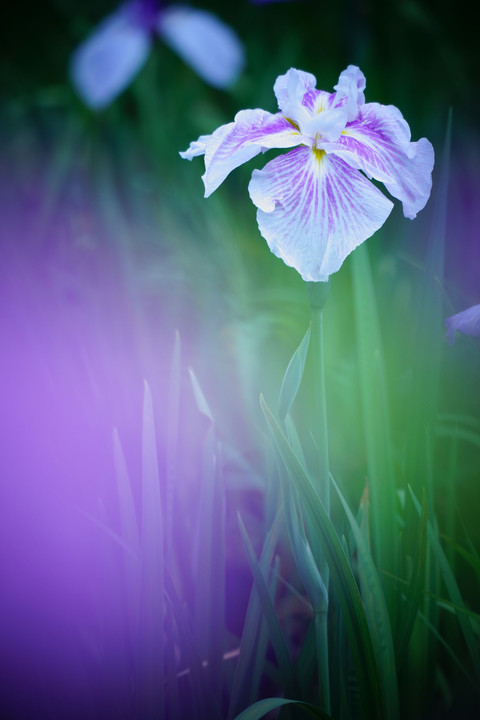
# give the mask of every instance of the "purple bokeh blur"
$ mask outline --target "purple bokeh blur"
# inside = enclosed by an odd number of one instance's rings
[[[42,183],[32,175],[28,189],[15,201],[5,179],[1,188],[0,334],[1,338],[0,471],[0,708],[9,720],[39,718],[131,717],[133,658],[129,635],[124,568],[124,550],[106,530],[121,534],[112,438],[116,426],[129,470],[137,516],[141,516],[141,471],[143,378],[152,388],[161,484],[165,478],[168,390],[176,323],[169,288],[156,287],[152,296],[135,280],[135,261],[125,268],[118,243],[87,207],[72,207],[66,201],[45,220]],[[177,580],[186,603],[195,603],[195,581],[202,564],[195,569],[193,547],[200,488],[201,456],[206,429],[189,385],[187,367],[195,360],[187,328],[182,336],[181,454],[178,461],[174,538]],[[228,524],[227,542],[229,599],[227,621],[232,632],[240,632],[251,579],[236,532],[236,512],[246,494],[239,488]],[[158,249],[159,256],[145,258],[144,263],[165,261],[164,251]]]

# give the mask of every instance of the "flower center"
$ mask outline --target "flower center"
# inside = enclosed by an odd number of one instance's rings
[[[321,164],[326,153],[323,149],[316,148],[316,144],[315,143],[312,147],[312,151],[315,158],[318,163]]]
[[[299,132],[300,132],[300,130],[299,126],[295,121],[290,118],[286,116],[284,116],[285,120],[291,125]]]

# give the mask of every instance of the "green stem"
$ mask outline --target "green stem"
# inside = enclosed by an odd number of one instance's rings
[[[315,465],[315,474],[318,483],[317,490],[326,512],[330,516],[330,490],[327,423],[323,343],[323,310],[327,297],[329,287],[328,283],[307,283],[307,293],[311,309],[311,333],[309,349],[311,356],[313,372],[313,392],[314,406],[313,411],[314,435],[317,446]],[[319,688],[323,701],[323,708],[330,714],[330,688],[328,638],[328,598],[329,570],[326,561],[322,557],[318,568],[325,587],[324,603],[315,616],[316,643],[319,680]]]
[[[327,420],[325,388],[323,343],[323,309],[327,298],[329,283],[307,283],[307,292],[311,309],[311,334],[309,350],[311,355],[313,370],[314,396],[314,406],[313,415],[315,428],[314,434],[317,445],[317,455],[315,471],[318,476],[318,493],[328,514],[330,510],[330,491]]]

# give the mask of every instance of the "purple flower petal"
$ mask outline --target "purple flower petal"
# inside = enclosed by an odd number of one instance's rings
[[[209,196],[223,181],[232,170],[268,148],[290,148],[302,143],[302,134],[279,113],[274,115],[264,110],[256,109],[240,111],[235,117],[234,122],[221,126],[210,136],[202,136],[189,147],[181,156],[188,159],[205,152],[205,173],[202,178],[205,185],[205,197]]]
[[[309,119],[311,115],[311,108],[303,107],[303,99],[306,94],[310,94],[315,97],[318,92],[315,88],[316,84],[316,80],[315,76],[309,73],[292,68],[285,74],[278,77],[274,85],[274,92],[278,102],[278,106],[284,115],[299,124]]]
[[[239,39],[232,29],[209,12],[181,6],[170,6],[160,13],[157,29],[164,41],[204,80],[215,87],[224,88],[234,83],[244,66],[245,61],[243,47]]]
[[[274,88],[280,110],[275,116],[260,109],[238,112],[234,123],[220,127],[210,136],[202,136],[181,155],[187,160],[204,153],[206,171],[203,177],[207,196],[213,192],[233,169],[266,149],[300,147],[268,163],[263,170],[253,172],[249,188],[251,199],[257,207],[257,223],[271,250],[287,264],[296,268],[306,281],[326,281],[331,273],[336,272],[351,251],[380,228],[394,206],[362,173],[383,182],[392,195],[402,201],[405,216],[412,218],[425,206],[430,193],[434,153],[431,144],[424,138],[415,143],[411,143],[409,126],[395,107],[364,103],[365,77],[357,67],[349,66],[340,76],[334,94],[316,90],[314,75],[293,68],[277,78]]]
[[[336,143],[321,142],[318,146],[342,158],[351,166],[363,170],[368,176],[383,182],[392,195],[402,201],[404,215],[411,219],[424,207],[429,197],[432,183],[431,177],[434,161],[434,152],[431,144],[425,137],[415,143],[410,142],[410,129],[399,110],[393,106],[384,106],[377,103],[369,103],[361,107],[355,120],[349,123]]]
[[[330,275],[338,270],[349,253],[381,227],[394,205],[370,182],[359,172],[348,165],[339,158],[307,147],[299,147],[270,161],[263,170],[254,170],[249,186],[250,197],[258,208],[257,220],[261,233],[266,240],[272,252],[298,271],[305,281],[326,281]]]
[[[455,342],[455,334],[457,330],[468,335],[480,337],[480,305],[475,305],[459,313],[449,317],[445,321],[447,342],[452,346]]]
[[[366,85],[366,81],[365,77],[358,67],[350,65],[340,74],[338,83],[334,88],[336,91],[335,104],[344,101],[347,114],[348,121],[352,121],[357,117],[359,108],[365,104],[365,99],[364,92]]]
[[[120,6],[117,11],[107,17],[81,45],[77,48],[72,57],[70,71],[72,82],[77,92],[88,106],[97,110],[106,106],[125,89],[145,62],[151,47],[151,40],[148,27],[141,21],[137,1]]]

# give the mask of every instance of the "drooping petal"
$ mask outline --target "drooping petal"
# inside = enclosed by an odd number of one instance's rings
[[[338,84],[333,88],[336,90],[335,105],[343,101],[347,114],[348,121],[354,120],[358,114],[359,107],[365,104],[365,97],[364,92],[366,85],[366,78],[358,67],[350,65],[340,74]]]
[[[382,226],[394,205],[370,182],[360,173],[335,156],[313,150],[307,147],[299,147],[270,161],[263,170],[254,170],[249,186],[250,197],[258,209],[257,220],[260,231],[273,253],[282,259],[286,264],[295,268],[306,281],[326,281],[330,275],[338,270],[349,253]]]
[[[321,148],[342,158],[351,166],[363,170],[368,176],[383,182],[390,193],[402,202],[404,215],[412,220],[425,205],[431,192],[431,174],[434,162],[434,152],[431,144],[425,137],[415,143],[410,142],[410,129],[399,110],[393,106],[386,106],[375,103],[368,103],[360,108],[357,118],[347,126],[336,143],[321,143]]]
[[[166,43],[204,80],[213,86],[219,88],[224,88],[233,84],[244,67],[245,61],[243,47],[237,35],[231,28],[209,12],[192,8],[179,6],[171,6],[160,12],[157,28],[158,32]]]
[[[178,152],[183,159],[191,160],[195,157],[205,154],[207,142],[211,139],[211,135],[202,135],[195,141],[191,141],[189,148],[185,151]]]
[[[457,330],[468,335],[480,337],[480,305],[475,305],[459,313],[449,317],[445,321],[447,342],[452,346],[455,342],[455,334]]]
[[[148,27],[140,22],[136,6],[136,2],[124,4],[115,12],[106,18],[76,50],[72,56],[70,66],[70,76],[75,89],[86,104],[93,109],[100,109],[105,107],[127,87],[144,63],[150,51],[151,41]]]
[[[275,115],[260,109],[240,111],[235,117],[234,122],[221,126],[205,141],[205,173],[202,178],[205,185],[205,197],[209,196],[223,181],[231,171],[263,151],[270,148],[291,148],[302,142],[302,134],[279,113]],[[191,146],[186,152],[188,160],[195,150]],[[205,136],[201,136],[197,142],[201,142]]]

